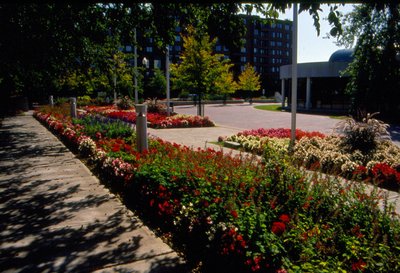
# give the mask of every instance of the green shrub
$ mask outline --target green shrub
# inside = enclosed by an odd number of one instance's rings
[[[78,124],[83,126],[83,132],[88,136],[94,139],[97,139],[102,137],[115,138],[121,137],[122,138],[128,137],[132,135],[133,131],[131,127],[125,123],[119,120],[115,120],[102,117],[98,116],[87,115],[79,119],[73,119],[73,124]]]
[[[91,97],[86,95],[85,96],[81,96],[77,98],[77,105],[80,106],[86,106],[91,104],[92,102]]]
[[[168,111],[167,110],[166,104],[158,102],[157,98],[152,98],[154,99],[148,99],[144,102],[147,104],[147,109],[148,113],[153,113],[164,114]]]
[[[119,109],[124,110],[128,110],[133,108],[134,107],[134,103],[128,96],[124,96],[124,97],[117,99],[117,100],[116,104]]]

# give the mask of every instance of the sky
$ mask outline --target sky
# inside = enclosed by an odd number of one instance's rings
[[[304,11],[298,15],[298,63],[313,62],[321,62],[328,61],[332,53],[344,47],[339,47],[334,44],[335,38],[324,38],[331,28],[327,20],[326,19],[329,13],[329,5],[322,5],[323,12],[320,13],[320,21],[321,27],[320,32],[320,36],[317,36],[317,32],[314,26],[312,16],[308,12]],[[345,6],[341,6],[337,9],[344,14],[353,10],[353,4],[346,4]],[[292,9],[285,11],[285,14],[281,14],[279,18],[293,20],[293,10]]]

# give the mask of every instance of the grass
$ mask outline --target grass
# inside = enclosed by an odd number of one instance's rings
[[[271,111],[279,111],[279,113],[282,109],[281,104],[271,104],[267,105],[261,105],[253,107],[255,108],[255,109]]]
[[[330,115],[329,118],[342,120],[343,119],[347,118],[349,116],[338,115],[340,116]]]
[[[255,109],[271,111],[274,111],[281,112],[282,110],[281,104],[270,104],[268,105],[264,105],[254,106]],[[346,118],[347,118],[347,116],[339,115],[329,115],[329,118],[342,120]]]

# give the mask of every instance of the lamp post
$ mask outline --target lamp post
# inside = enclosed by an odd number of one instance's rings
[[[138,104],[138,85],[137,72],[138,74],[137,67],[137,43],[136,32],[136,28],[134,28],[134,79],[135,97],[135,104]]]
[[[142,61],[143,66],[146,68],[146,76],[148,73],[147,69],[149,68],[149,61],[145,56]]]
[[[146,81],[149,74],[148,70],[149,68],[149,60],[145,57],[143,57],[142,61],[142,65],[143,65],[145,69],[145,73],[143,83],[143,95],[144,93],[144,89],[146,85]]]
[[[292,42],[292,83],[291,106],[291,138],[289,146],[289,151],[292,151],[295,143],[296,131],[296,122],[297,100],[297,40],[298,18],[298,14],[297,3],[293,3],[293,22],[292,33],[293,37]]]
[[[167,46],[166,49],[166,90],[167,108],[167,115],[170,116],[170,79],[169,62],[170,62],[169,57],[169,46]]]
[[[116,75],[114,70],[113,78],[113,82],[114,98],[114,104],[115,104],[117,99],[116,84]]]

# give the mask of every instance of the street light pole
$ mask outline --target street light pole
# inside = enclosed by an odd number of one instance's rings
[[[116,85],[116,79],[117,81],[115,72],[114,70],[113,78],[113,82],[114,96],[114,103],[115,105],[117,100]]]
[[[136,28],[134,28],[134,79],[135,97],[135,104],[138,104],[138,85],[137,72],[138,74],[137,67],[137,43]]]
[[[298,19],[298,12],[297,3],[293,3],[293,23],[292,32],[293,36],[292,41],[292,78],[291,111],[291,138],[289,147],[289,151],[292,151],[295,143],[296,133],[296,122],[297,100],[297,41]]]
[[[167,108],[167,115],[170,116],[170,79],[169,62],[170,62],[169,57],[169,46],[167,46],[166,49],[166,90]]]

